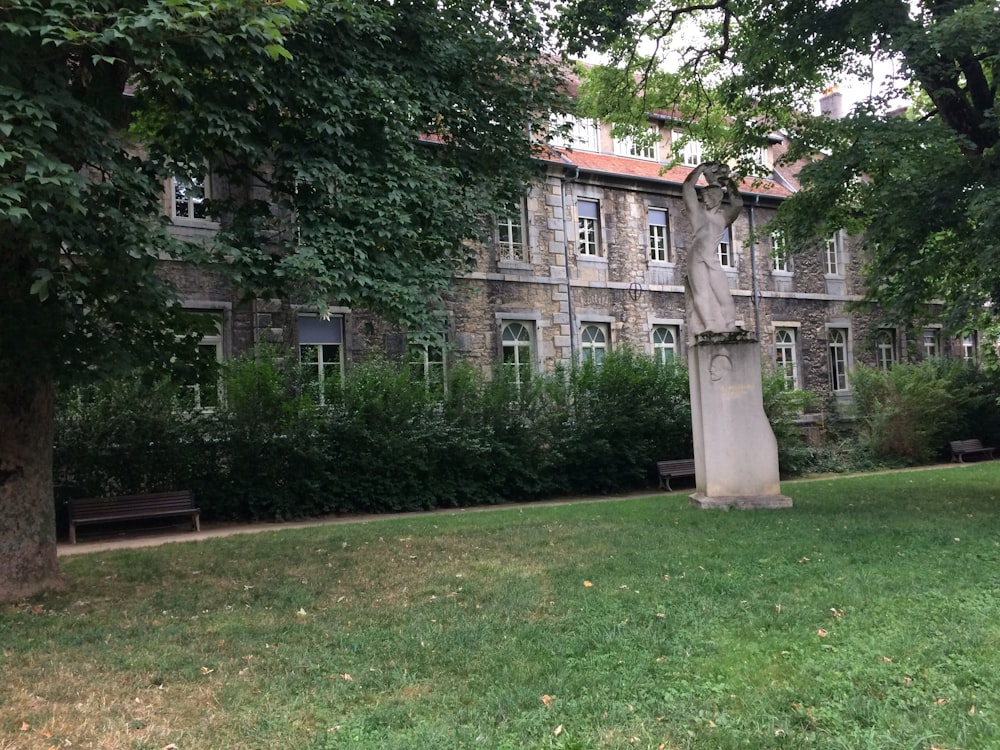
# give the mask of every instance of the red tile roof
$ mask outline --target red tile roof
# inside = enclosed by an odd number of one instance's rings
[[[692,167],[682,166],[664,167],[663,163],[642,159],[584,151],[568,151],[561,149],[552,149],[547,155],[540,157],[544,160],[578,167],[581,171],[681,184],[691,171]],[[748,178],[743,180],[740,187],[742,192],[784,198],[790,197],[792,193],[788,188],[772,180],[759,178]]]

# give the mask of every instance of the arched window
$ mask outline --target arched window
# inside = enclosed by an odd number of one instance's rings
[[[677,335],[675,326],[655,326],[652,332],[654,360],[660,364],[665,364],[677,355]]]
[[[783,378],[787,390],[795,390],[798,384],[795,333],[794,328],[777,328],[775,334],[775,356],[776,370]]]
[[[588,324],[583,327],[581,334],[581,362],[593,361],[597,365],[602,364],[608,345],[607,326],[600,324]]]
[[[519,387],[529,381],[533,370],[533,338],[532,331],[526,323],[513,321],[504,323],[501,334],[502,356],[502,363],[505,370]]]

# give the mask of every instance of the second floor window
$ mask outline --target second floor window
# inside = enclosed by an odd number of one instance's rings
[[[772,235],[772,267],[774,271],[783,272],[790,272],[790,264],[787,249],[780,235]]]
[[[600,234],[599,205],[597,201],[585,200],[579,200],[578,205],[578,252],[582,255],[596,256],[600,255]]]
[[[842,240],[841,233],[839,232],[826,241],[825,260],[825,271],[827,275],[834,276],[839,276],[843,275]]]
[[[569,115],[555,115],[551,119],[553,129],[558,128],[561,132],[553,133],[552,144],[557,147],[587,151],[599,151],[599,125],[596,120],[576,117]]]
[[[171,178],[172,204],[171,218],[191,220],[211,221],[214,219],[207,213],[206,200],[211,198],[211,183],[207,177],[193,179]]]
[[[497,220],[496,235],[498,258],[504,260],[522,261],[526,260],[526,255],[523,206],[519,203],[511,203],[503,215],[498,216]]]
[[[724,267],[729,268],[735,267],[731,241],[730,228],[726,227],[718,248],[718,255],[720,264]]]
[[[673,262],[669,230],[669,216],[666,210],[650,208],[648,212],[649,232],[649,242],[650,260],[669,262]]]

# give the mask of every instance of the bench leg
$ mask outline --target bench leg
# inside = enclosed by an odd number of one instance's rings
[[[70,522],[69,527],[69,540],[71,544],[77,544],[76,535],[76,530],[75,523]]]
[[[194,514],[192,518],[192,527],[195,532],[200,532],[200,514]]]

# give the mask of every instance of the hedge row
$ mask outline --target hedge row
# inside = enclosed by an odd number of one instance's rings
[[[489,378],[461,365],[451,373],[444,398],[428,393],[424,383],[387,361],[369,362],[353,369],[343,381],[327,391],[324,407],[316,405],[300,372],[272,352],[239,359],[223,367],[224,404],[209,413],[180,409],[188,394],[167,382],[147,382],[138,377],[74,391],[60,405],[55,452],[57,502],[73,497],[191,488],[208,519],[285,519],[330,513],[403,511],[538,499],[562,495],[616,493],[655,485],[654,461],[693,455],[687,373],[681,365],[662,367],[643,355],[625,349],[608,355],[601,366],[537,376],[520,389],[500,372]]]

